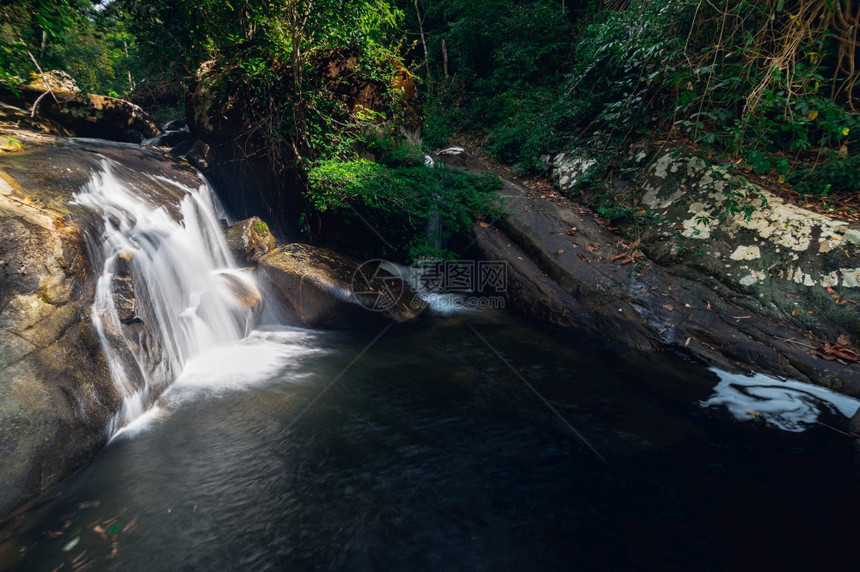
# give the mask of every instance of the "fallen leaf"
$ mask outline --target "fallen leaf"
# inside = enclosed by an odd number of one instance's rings
[[[485,222],[481,222],[480,221],[479,226],[483,228],[487,228],[491,225],[490,224]]]
[[[106,538],[106,531],[102,526],[98,525],[97,525],[93,527],[93,531],[95,532],[104,538]]]
[[[711,305],[709,301],[706,301],[708,311],[709,310],[712,310]]]
[[[845,346],[849,344],[850,343],[850,339],[848,335],[843,333],[844,334],[839,335],[837,339],[837,343],[843,346]]]
[[[122,533],[126,533],[136,528],[138,519],[139,518],[135,517],[125,525],[122,530]],[[196,505],[194,507],[194,511],[192,512],[196,512]]]
[[[672,305],[667,303],[663,305],[663,308],[670,312],[673,311],[673,307]]]
[[[841,344],[835,344],[825,343],[823,348],[818,348],[813,351],[813,353],[822,359],[830,361],[838,359],[848,362],[857,363],[858,361],[858,357],[856,353],[843,347]]]
[[[563,249],[558,249],[557,251],[557,255],[558,253],[559,255],[565,253],[565,250]]]
[[[590,259],[584,255],[580,253],[576,254],[579,258],[585,262],[590,264]]]
[[[791,314],[792,316],[796,316],[800,314],[801,312],[800,308],[795,307],[792,311]]]
[[[687,347],[691,341],[692,338],[690,337],[688,337],[685,342],[684,347]]]

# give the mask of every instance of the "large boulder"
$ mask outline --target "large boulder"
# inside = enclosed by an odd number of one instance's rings
[[[860,338],[860,225],[838,220],[800,207],[771,191],[683,149],[660,150],[653,154],[644,148],[634,150],[631,162],[640,166],[634,181],[613,181],[613,194],[619,203],[619,212],[636,209],[640,227],[632,226],[626,230],[639,234],[638,248],[652,260],[675,274],[703,284],[723,298],[744,309],[796,327],[817,340],[835,342],[842,334]],[[557,187],[568,193],[597,162],[582,153],[565,153],[552,158],[552,174]]]
[[[226,235],[227,244],[240,263],[256,263],[265,255],[276,247],[275,238],[271,233],[267,224],[258,217],[253,217],[237,222],[228,228]]]
[[[393,266],[378,260],[361,263],[324,248],[295,243],[283,246],[260,259],[258,269],[263,282],[276,294],[294,325],[311,328],[340,329],[364,327],[380,324],[409,321],[418,317],[427,306],[404,281]]]
[[[74,196],[106,159],[115,161],[118,175],[140,171],[162,174],[193,188],[201,184],[193,168],[167,155],[132,146],[71,141],[60,138],[39,139],[21,131],[5,131],[31,150],[0,154],[0,371],[0,518],[86,463],[108,441],[108,426],[122,404],[90,313],[99,272],[88,259],[86,236],[98,237],[97,221],[82,205],[71,204]],[[112,289],[125,328],[140,328],[134,319],[136,302],[128,262],[120,256]],[[183,195],[174,185],[161,185],[157,179],[142,176],[138,191],[178,215],[178,203]]]
[[[639,240],[624,240],[604,218],[548,189],[534,189],[509,181],[502,188],[508,217],[499,225],[475,225],[476,243],[486,259],[508,261],[507,297],[511,306],[557,325],[579,329],[645,350],[678,349],[726,370],[758,371],[823,385],[850,395],[860,396],[860,367],[850,359],[857,340],[858,314],[854,268],[859,267],[855,225],[834,222],[786,205],[776,197],[768,197],[769,208],[754,202],[749,219],[741,213],[723,220],[712,210],[700,217],[704,204],[719,205],[739,197],[708,186],[717,179],[708,166],[691,157],[672,154],[643,171],[636,183],[628,185],[632,204],[649,206],[653,212]],[[554,158],[555,183],[567,192],[595,163],[581,154],[564,154]],[[766,192],[760,190],[748,200],[757,202]],[[681,174],[684,180],[672,179],[670,174]]]
[[[120,403],[93,325],[86,317],[92,297],[92,270],[87,262],[79,232],[69,225],[62,211],[55,211],[9,180],[0,160],[0,319],[0,437],[0,514],[36,495],[87,461],[105,443],[108,421]]]
[[[636,180],[640,205],[659,215],[642,236],[642,247],[654,261],[672,269],[677,274],[708,284],[718,293],[747,310],[798,326],[822,339],[834,342],[843,333],[860,339],[860,225],[837,220],[795,205],[774,193],[691,154],[670,151],[658,154]]]

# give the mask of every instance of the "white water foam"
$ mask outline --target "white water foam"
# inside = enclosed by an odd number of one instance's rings
[[[746,376],[712,369],[720,378],[713,396],[699,404],[704,407],[724,406],[737,420],[746,421],[758,418],[763,419],[773,426],[782,430],[792,432],[802,432],[815,423],[824,409],[851,418],[860,407],[860,400],[839,394],[825,388],[796,381],[782,380],[761,374]]]
[[[254,331],[247,337],[232,344],[221,346],[201,354],[189,360],[179,377],[163,392],[154,406],[115,433],[113,438],[135,436],[179,411],[184,404],[202,399],[207,399],[235,391],[241,391],[274,383],[297,383],[311,374],[302,373],[301,358],[327,351],[318,347],[318,335],[308,331],[292,328],[284,328],[278,330]]]
[[[307,343],[317,338],[309,332],[296,329],[279,331],[256,331],[246,338],[234,344],[220,347],[200,355],[189,361],[182,373],[170,389],[171,392],[183,388],[194,388],[211,392],[238,390],[272,381],[277,375],[289,370],[291,379],[296,380],[297,371],[293,371],[297,365],[298,358],[324,351]]]
[[[250,334],[255,318],[253,305],[247,301],[260,296],[250,275],[235,268],[216,215],[214,195],[208,186],[192,189],[163,177],[149,177],[155,184],[184,196],[179,205],[179,222],[164,208],[150,203],[145,192],[132,190],[130,184],[119,177],[110,162],[104,160],[101,168],[75,197],[75,202],[102,217],[102,232],[90,246],[92,262],[101,269],[91,316],[107,356],[113,379],[123,399],[123,407],[110,428],[112,434],[143,414],[179,375],[189,361],[213,348],[233,343]],[[122,287],[114,276],[123,265],[133,284],[135,317],[122,320],[116,294]]]

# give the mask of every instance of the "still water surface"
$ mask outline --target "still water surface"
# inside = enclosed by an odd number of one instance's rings
[[[371,570],[778,569],[821,569],[835,565],[857,566],[860,556],[860,498],[850,439],[815,422],[803,433],[783,431],[760,417],[742,423],[721,404],[704,406],[720,380],[715,373],[676,357],[648,355],[595,343],[570,333],[543,330],[497,311],[443,316],[382,331],[314,332],[281,328],[255,332],[249,340],[199,357],[160,400],[157,409],[117,436],[89,465],[44,495],[28,511],[0,526],[0,570]],[[528,381],[609,463],[605,465],[523,382]],[[839,425],[840,415],[823,407],[819,422]]]

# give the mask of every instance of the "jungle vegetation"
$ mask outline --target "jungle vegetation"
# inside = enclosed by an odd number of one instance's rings
[[[347,217],[356,203],[382,224],[397,218],[413,256],[420,253],[421,228],[442,203],[464,208],[451,217],[451,234],[493,207],[481,197],[489,184],[450,173],[429,174],[421,155],[459,138],[470,140],[501,162],[523,173],[542,172],[546,155],[586,145],[607,172],[623,168],[625,151],[632,142],[672,140],[695,148],[718,161],[730,162],[819,201],[838,196],[856,201],[860,184],[857,36],[860,25],[860,2],[853,0],[249,0],[2,0],[0,14],[0,82],[11,90],[41,68],[65,70],[86,90],[133,98],[148,91],[189,90],[201,63],[212,62],[231,70],[230,89],[241,86],[249,121],[272,151],[275,167],[302,171],[309,212],[340,209]],[[358,55],[360,80],[387,86],[379,109],[345,107],[320,72],[320,60],[339,49]],[[395,125],[415,119],[404,97],[404,70],[417,87],[423,118],[423,151],[401,141]],[[236,93],[224,93],[225,106]]]

